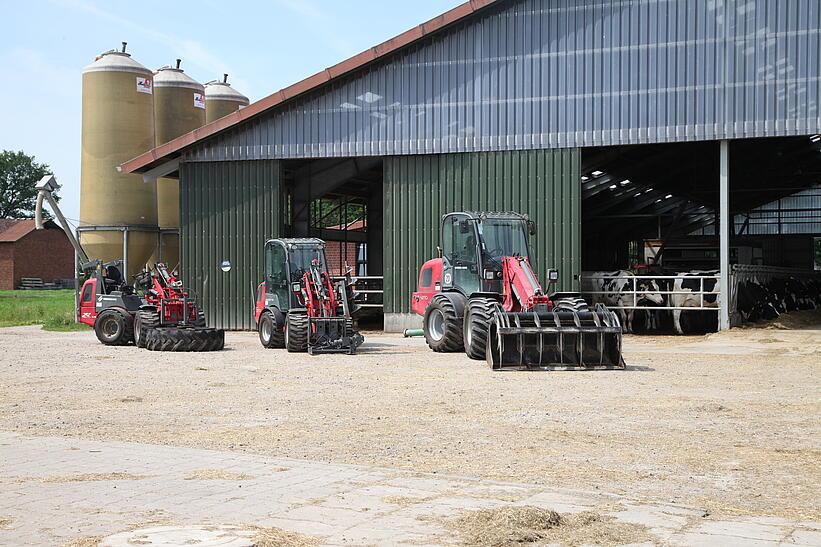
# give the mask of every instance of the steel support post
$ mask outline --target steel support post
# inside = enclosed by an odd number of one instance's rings
[[[129,259],[128,255],[129,237],[129,233],[127,229],[123,227],[123,279],[128,281],[128,273]]]
[[[720,295],[719,330],[726,330],[730,328],[730,314],[729,305],[730,301],[729,286],[730,250],[729,231],[730,218],[729,205],[729,144],[728,140],[721,140],[720,144],[719,189],[720,196],[719,219],[720,272]]]

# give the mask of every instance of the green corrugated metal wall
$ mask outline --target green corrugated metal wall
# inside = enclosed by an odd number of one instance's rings
[[[180,168],[181,248],[181,272],[184,282],[198,294],[207,316],[209,325],[229,329],[252,329],[255,290],[262,277],[263,244],[266,240],[281,235],[282,218],[280,161],[272,160],[251,161],[183,163]],[[220,271],[220,263],[226,259],[231,261],[232,269],[227,274]]]
[[[581,244],[580,149],[555,149],[489,153],[475,153],[390,157],[385,159],[384,170],[385,313],[409,313],[410,296],[416,285],[417,272],[424,261],[435,256],[435,249],[438,244],[441,214],[462,210],[512,211],[528,214],[537,224],[538,233],[530,242],[540,280],[545,280],[547,268],[558,268],[560,272],[559,290],[578,290]]]

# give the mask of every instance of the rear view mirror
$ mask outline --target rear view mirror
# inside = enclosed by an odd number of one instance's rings
[[[528,232],[530,236],[535,236],[537,233],[536,227],[536,223],[532,220],[528,220],[527,223],[528,228]]]

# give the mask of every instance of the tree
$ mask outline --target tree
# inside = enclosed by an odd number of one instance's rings
[[[34,156],[29,156],[22,152],[15,152],[3,150],[0,154],[0,218],[33,218],[37,192],[34,186],[41,178],[51,172],[48,165],[36,163]],[[59,200],[59,197],[55,195],[55,199]]]

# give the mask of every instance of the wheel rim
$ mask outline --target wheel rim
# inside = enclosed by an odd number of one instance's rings
[[[468,347],[472,347],[472,336],[473,328],[472,330],[473,320],[473,314],[469,313],[468,317],[466,333],[466,342]]]
[[[284,330],[284,334],[285,342],[286,346],[290,346],[290,340],[288,324],[287,320],[285,326]]]
[[[109,316],[104,322],[102,326],[102,330],[105,335],[110,338],[115,336],[118,332],[119,328],[118,324],[115,318]]]
[[[433,340],[438,341],[444,337],[445,329],[445,316],[441,310],[436,309],[431,311],[428,318],[428,329],[430,336]]]
[[[271,339],[272,333],[272,329],[271,324],[268,320],[263,320],[262,325],[262,329],[261,329],[263,340],[267,343]]]
[[[135,318],[134,327],[134,335],[136,340],[138,341],[140,340],[141,326],[141,321],[139,315]]]

